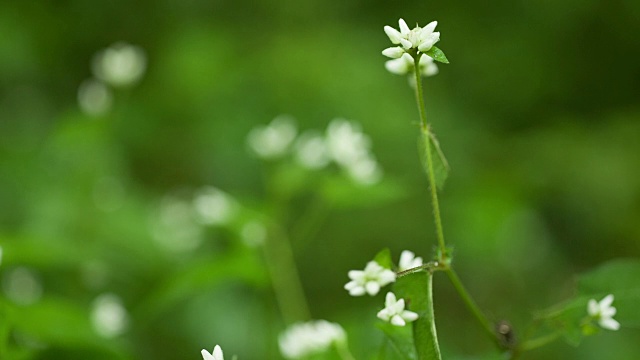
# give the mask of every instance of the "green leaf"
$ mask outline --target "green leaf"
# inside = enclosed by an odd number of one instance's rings
[[[438,48],[434,46],[429,50],[424,53],[429,56],[434,59],[434,60],[442,63],[449,64],[449,62],[444,53]]]
[[[411,326],[398,327],[388,323],[379,323],[377,326],[385,333],[385,341],[381,350],[379,357],[380,360],[417,360],[418,356],[415,348]]]
[[[426,272],[419,272],[398,278],[394,286],[395,293],[398,298],[403,298],[408,309],[419,314],[419,318],[412,324],[414,341],[419,360],[440,360],[441,356],[437,338],[434,316],[432,290],[432,273]]]
[[[392,269],[393,267],[393,263],[391,258],[390,249],[386,248],[377,253],[373,260],[383,267],[387,269]]]
[[[447,161],[440,147],[439,142],[433,133],[433,132],[427,130],[423,130],[419,142],[420,151],[419,151],[424,170],[429,177],[430,169],[428,162],[427,147],[428,145],[430,149],[436,187],[441,190],[444,186],[446,180],[450,169]]]

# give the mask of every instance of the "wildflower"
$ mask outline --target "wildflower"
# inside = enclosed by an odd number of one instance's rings
[[[396,326],[405,326],[407,322],[413,322],[418,318],[418,314],[414,312],[405,309],[405,303],[404,299],[396,300],[395,294],[389,291],[386,296],[385,303],[385,308],[378,312],[377,317],[385,321],[387,321]]]
[[[100,335],[106,338],[112,338],[118,336],[126,330],[129,321],[127,312],[122,303],[121,299],[116,295],[108,293],[99,296],[94,300],[91,315],[92,324],[96,332]]]
[[[434,44],[438,42],[440,38],[440,33],[434,31],[437,25],[436,21],[431,22],[423,28],[417,26],[413,29],[411,31],[403,19],[399,19],[399,25],[400,31],[388,26],[383,27],[385,32],[393,44],[400,45],[396,47],[391,47],[383,50],[382,54],[393,59],[397,59],[403,56],[408,50],[419,51],[423,53],[428,51],[432,48]]]
[[[298,323],[291,326],[279,337],[279,342],[280,350],[284,357],[288,359],[297,359],[306,357],[313,354],[325,351],[333,344],[346,341],[346,335],[344,330],[340,325],[323,320],[317,320],[304,323]]]
[[[413,72],[415,64],[413,59],[410,54],[405,53],[400,57],[396,59],[385,61],[385,67],[389,72],[400,75],[404,75]],[[419,62],[420,70],[420,74],[423,76],[432,76],[437,74],[439,70],[433,59],[426,54],[422,54]]]
[[[226,193],[212,186],[208,186],[198,191],[194,199],[193,203],[195,210],[200,222],[206,225],[223,225],[228,223],[233,217],[237,209],[234,200]]]
[[[277,117],[267,126],[262,126],[252,129],[247,138],[248,146],[260,157],[266,159],[272,159],[277,158],[285,154],[295,138],[297,134],[297,130],[293,118],[282,115]]]
[[[140,80],[146,69],[146,56],[144,50],[140,47],[121,42],[113,45],[108,48],[101,51],[94,58],[92,64],[92,69],[94,74],[97,78],[114,87],[124,87],[132,85]]]
[[[597,321],[601,327],[606,329],[613,330],[619,330],[620,325],[613,317],[616,313],[616,307],[611,306],[614,299],[614,295],[610,294],[598,302],[594,299],[589,300],[587,309],[590,317]]]
[[[343,287],[348,290],[350,295],[355,296],[360,296],[366,293],[372,296],[377,294],[381,287],[395,281],[396,275],[393,271],[384,268],[375,261],[370,261],[363,271],[357,270],[352,270],[348,272],[348,276],[352,280]]]
[[[416,257],[414,253],[408,250],[404,250],[401,254],[399,262],[398,271],[402,271],[418,267],[423,265],[423,259],[420,257]]]
[[[78,90],[77,98],[79,106],[83,112],[89,115],[94,116],[102,115],[108,112],[112,105],[113,98],[110,89],[103,83],[94,79],[88,79],[81,84]]]
[[[211,353],[204,349],[200,350],[203,357],[203,360],[224,360],[223,355],[223,351],[222,351],[220,346],[216,345]]]
[[[325,167],[330,161],[326,142],[322,136],[313,132],[309,132],[301,135],[296,144],[296,156],[299,163],[303,166],[309,169],[319,169]]]

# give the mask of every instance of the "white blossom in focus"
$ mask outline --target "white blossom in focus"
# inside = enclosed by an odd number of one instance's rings
[[[385,308],[378,312],[377,317],[392,324],[396,326],[405,326],[407,322],[413,322],[418,318],[418,314],[409,310],[405,310],[405,303],[404,299],[396,300],[395,294],[389,291],[386,296],[385,303]]]
[[[399,19],[399,31],[389,26],[385,26],[384,30],[392,43],[399,46],[387,48],[381,53],[388,57],[396,59],[399,58],[405,54],[407,50],[414,49],[424,53],[432,48],[434,44],[438,42],[440,38],[440,32],[434,32],[437,23],[435,20],[422,28],[416,25],[415,29],[410,29],[403,19]]]
[[[340,325],[323,320],[317,320],[292,325],[281,334],[279,338],[279,344],[280,350],[283,356],[288,359],[298,359],[306,357],[310,355],[325,351],[334,343],[341,343],[346,341],[346,335],[344,330]]]
[[[193,201],[194,208],[200,222],[206,225],[222,225],[226,224],[232,219],[236,212],[236,205],[233,199],[226,193],[212,186],[208,186],[198,191]]]
[[[348,276],[352,280],[343,287],[353,296],[360,296],[366,293],[372,296],[377,294],[379,292],[380,288],[390,283],[394,282],[396,278],[396,273],[383,267],[374,261],[370,261],[363,271],[359,270],[352,270],[348,272]]]
[[[610,330],[618,330],[620,326],[619,322],[612,318],[616,313],[616,308],[611,305],[614,300],[614,296],[611,294],[609,294],[599,302],[594,299],[589,300],[587,309],[590,317],[597,321],[602,328]]]
[[[96,332],[100,335],[106,338],[113,338],[123,333],[128,326],[129,318],[128,314],[122,303],[121,299],[116,295],[108,293],[98,296],[93,302],[91,314],[91,322]]]
[[[111,91],[105,84],[100,81],[93,79],[88,79],[81,84],[78,90],[77,98],[80,109],[85,113],[92,116],[97,116],[102,115],[108,112],[112,106],[113,98]]]
[[[201,350],[201,355],[203,356],[203,360],[224,360],[222,348],[218,345],[216,345],[211,353],[204,349]]]
[[[385,68],[390,72],[395,74],[402,75],[413,73],[415,67],[413,58],[408,54],[404,53],[400,58],[389,60],[385,62]],[[422,54],[419,64],[420,66],[420,72],[421,76],[432,76],[437,74],[439,70],[433,59],[426,54]]]
[[[423,265],[423,259],[420,257],[416,257],[414,253],[408,250],[404,250],[401,254],[399,262],[398,271],[402,271],[418,267]]]
[[[248,146],[260,157],[266,159],[272,159],[280,157],[286,153],[298,133],[293,118],[285,115],[277,116],[268,126],[259,126],[251,130],[247,138]]]
[[[319,169],[325,167],[330,161],[327,145],[323,137],[316,133],[308,132],[303,134],[302,134],[296,143],[296,156],[298,163],[307,168],[312,169]]]
[[[94,56],[92,64],[92,69],[94,76],[108,84],[115,87],[124,87],[132,85],[138,82],[145,72],[147,63],[146,54],[142,48],[122,42],[119,42],[101,51]]]

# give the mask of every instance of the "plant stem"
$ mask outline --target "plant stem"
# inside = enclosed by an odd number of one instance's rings
[[[465,304],[469,310],[474,316],[482,326],[485,331],[498,346],[501,347],[499,343],[494,330],[491,324],[484,315],[468,292],[462,283],[457,274],[453,268],[448,268],[446,271],[447,275]]]
[[[519,347],[520,351],[524,352],[525,351],[529,351],[541,347],[550,343],[556,340],[562,336],[562,332],[555,332],[535,339],[529,340],[523,343]]]
[[[441,256],[446,256],[446,248],[440,212],[434,171],[433,156],[430,141],[430,127],[427,121],[425,106],[424,102],[422,84],[419,64],[419,60],[422,54],[414,55],[414,71],[416,83],[416,98],[421,120],[421,127],[423,139],[426,149],[426,157],[428,169],[428,176],[431,193],[431,200],[438,243],[440,250]],[[442,261],[447,259],[438,259]]]

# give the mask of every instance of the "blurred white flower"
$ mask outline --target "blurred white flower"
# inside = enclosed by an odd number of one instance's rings
[[[611,305],[614,300],[614,296],[611,294],[609,294],[599,302],[594,299],[589,300],[588,305],[588,313],[590,317],[597,321],[602,328],[612,330],[618,330],[620,326],[619,322],[612,318],[616,313],[616,308]]]
[[[237,210],[235,202],[230,195],[212,186],[208,186],[198,191],[194,199],[193,204],[199,220],[202,223],[208,225],[223,225],[228,223],[234,216]]]
[[[142,48],[122,42],[119,42],[101,51],[94,56],[92,64],[92,69],[95,77],[114,87],[124,87],[132,85],[139,81],[146,69],[147,59],[144,51]]]
[[[315,132],[308,132],[301,135],[296,143],[296,157],[299,163],[303,166],[310,169],[319,169],[325,167],[330,161],[327,146],[323,137]]]
[[[382,287],[396,280],[396,273],[383,267],[374,261],[370,261],[365,267],[364,271],[356,270],[352,270],[348,272],[348,276],[352,280],[343,287],[353,296],[360,296],[366,293],[372,296],[377,294]]]
[[[411,55],[405,53],[399,58],[391,60],[385,62],[385,67],[389,72],[400,75],[403,75],[414,72],[414,61]],[[422,54],[419,62],[420,68],[420,72],[421,76],[432,76],[437,74],[439,70],[433,59],[426,54]]]
[[[128,314],[122,303],[121,299],[116,295],[109,293],[98,296],[93,302],[91,314],[91,320],[94,330],[101,336],[107,338],[113,338],[123,333],[127,328],[129,320]]]
[[[432,48],[435,43],[439,41],[440,36],[440,32],[434,32],[438,22],[434,21],[422,28],[416,25],[414,29],[410,30],[406,23],[403,19],[399,19],[399,31],[389,26],[384,27],[385,32],[393,44],[400,45],[396,47],[391,47],[383,50],[382,54],[388,57],[395,58],[399,58],[405,54],[407,50],[414,49],[424,53]]]
[[[414,253],[408,250],[404,250],[401,254],[399,262],[398,271],[402,271],[414,268],[423,265],[423,259],[420,257],[416,257]]]
[[[378,164],[372,156],[367,156],[360,159],[350,164],[346,169],[351,178],[358,183],[364,185],[371,185],[379,182],[382,177],[382,171]]]
[[[194,210],[191,203],[176,196],[166,196],[161,202],[156,214],[152,217],[150,222],[153,239],[166,249],[172,252],[176,251],[181,252],[193,250],[199,246],[203,240],[202,236],[203,230],[197,222]]]
[[[369,155],[370,141],[369,137],[362,133],[358,125],[344,119],[335,119],[328,124],[326,140],[329,152],[334,161],[339,164],[344,166],[348,166]]]
[[[4,273],[2,286],[7,298],[19,305],[30,305],[39,301],[42,296],[43,291],[42,284],[37,274],[33,271],[25,267],[17,267]]]
[[[344,330],[340,325],[323,320],[318,320],[291,325],[279,338],[280,351],[285,358],[290,359],[298,359],[306,357],[310,355],[328,350],[332,344],[346,342],[346,335]]]
[[[87,79],[79,87],[77,96],[78,104],[81,110],[88,115],[95,116],[103,115],[109,111],[112,105],[113,99],[112,93],[106,85],[100,81],[93,79]]]
[[[418,317],[417,313],[411,311],[405,310],[405,303],[404,299],[396,300],[395,294],[389,291],[386,296],[385,303],[385,308],[378,312],[377,317],[392,324],[396,326],[405,326],[407,322],[411,322],[415,321]]]
[[[267,237],[267,230],[265,226],[261,222],[257,221],[250,221],[243,225],[241,232],[241,237],[243,241],[247,246],[254,247],[261,245],[264,243]]]
[[[216,345],[211,353],[204,349],[200,350],[203,357],[203,360],[224,360],[222,348],[218,345]]]
[[[260,157],[266,159],[273,159],[281,156],[286,153],[296,136],[297,132],[294,119],[285,115],[280,115],[273,120],[268,126],[259,126],[251,130],[247,138],[248,146]]]

